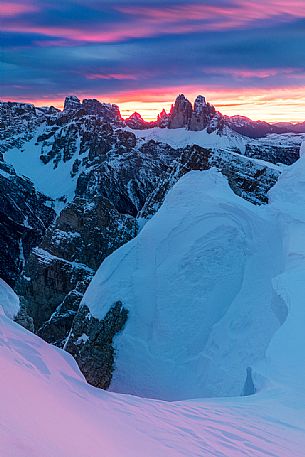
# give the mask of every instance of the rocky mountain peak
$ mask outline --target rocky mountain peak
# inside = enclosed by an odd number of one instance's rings
[[[196,114],[200,114],[204,109],[207,105],[205,97],[201,95],[198,95],[195,100],[194,105],[194,111]]]
[[[185,94],[180,94],[176,99],[174,105],[171,107],[169,123],[169,128],[173,129],[178,128],[188,127],[190,119],[192,115],[192,105],[190,101],[183,95]]]
[[[66,97],[64,103],[64,111],[68,111],[77,110],[81,108],[81,103],[78,97],[74,95],[70,95]]]
[[[136,129],[141,129],[146,128],[147,123],[138,112],[135,112],[132,114],[126,119],[125,120],[126,125],[131,128]]]
[[[166,112],[164,108],[159,114],[157,118],[157,123],[160,128],[167,128],[169,123],[169,114],[167,113]]]
[[[223,118],[221,114],[216,112],[214,106],[207,103],[205,97],[201,95],[197,95],[193,107],[189,100],[181,93],[176,99],[175,103],[172,107],[170,112],[168,124],[168,128],[172,129],[179,128],[185,128],[192,131],[195,131],[207,129],[209,133],[217,129],[221,129],[223,126]]]
[[[136,119],[142,121],[140,120],[144,121],[144,120],[141,115],[140,113],[136,112],[133,113],[133,115],[132,113],[128,119]]]
[[[103,118],[107,122],[121,122],[122,120],[121,114],[118,106],[114,104],[102,103],[96,99],[84,99],[82,102],[82,107],[86,114],[93,115],[97,115]]]

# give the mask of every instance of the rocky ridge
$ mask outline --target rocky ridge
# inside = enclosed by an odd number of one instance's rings
[[[11,167],[0,161],[0,248],[1,252],[0,271],[0,277],[11,286],[14,287],[24,268],[33,247],[39,244],[43,237],[48,226],[52,223],[55,218],[55,211],[50,207],[51,203],[50,199],[36,190],[30,180],[24,177],[18,176]]]
[[[194,106],[183,94],[179,94],[167,115],[164,109],[158,116],[156,121],[146,122],[139,113],[133,113],[130,117],[125,120],[127,126],[133,129],[147,129],[157,127],[173,129],[178,128],[185,128],[191,131],[198,131],[206,129],[210,133],[214,131],[223,132],[225,126],[240,134],[250,138],[263,138],[270,134],[297,133],[305,133],[305,123],[277,123],[271,124],[264,121],[254,121],[244,116],[235,115],[231,116],[223,115],[216,110],[214,106],[207,102],[204,96],[198,95],[194,102]]]

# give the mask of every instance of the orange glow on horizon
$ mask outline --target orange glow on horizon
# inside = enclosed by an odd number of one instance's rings
[[[217,108],[221,113],[229,115],[241,115],[246,116],[254,120],[263,120],[269,122],[276,122],[283,121],[298,122],[305,121],[305,87],[299,87],[283,89],[284,88],[277,88],[266,90],[251,89],[235,90],[214,89],[210,90],[204,90],[193,87],[182,87],[184,88],[156,89],[156,88],[149,90],[104,95],[98,94],[76,94],[80,99],[87,98],[96,98],[102,102],[118,104],[123,118],[127,117],[136,111],[141,114],[144,119],[148,121],[155,120],[163,108],[168,112],[178,93],[184,93],[192,103],[198,94],[205,95],[207,100]],[[19,101],[27,103],[32,103],[36,106],[47,106],[52,105],[62,109],[63,107],[63,98],[51,98],[47,97],[44,99],[19,99]]]

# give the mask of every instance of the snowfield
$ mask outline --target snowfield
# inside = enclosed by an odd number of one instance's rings
[[[0,455],[7,457],[107,457],[280,457],[303,457],[305,445],[304,396],[290,398],[277,391],[266,391],[256,396],[227,399],[199,400],[179,402],[165,402],[106,392],[87,385],[80,373],[73,358],[68,354],[52,346],[1,315],[0,320],[0,364],[1,372]]]
[[[180,148],[195,144],[205,148],[218,149],[225,149],[237,148],[243,155],[247,144],[255,145],[264,149],[264,147],[277,146],[290,147],[295,146],[299,147],[305,139],[305,134],[299,133],[275,134],[269,134],[265,137],[253,139],[242,135],[225,126],[223,132],[220,134],[217,132],[208,133],[206,129],[199,131],[191,131],[184,128],[171,129],[155,127],[150,129],[138,130],[127,128],[126,130],[133,132],[137,137],[146,141],[153,140],[171,145],[174,148]]]
[[[182,148],[194,144],[208,148],[221,148],[225,149],[231,147],[237,147],[242,153],[245,149],[246,142],[249,142],[249,138],[243,136],[226,126],[221,135],[215,131],[209,134],[206,129],[199,131],[191,131],[184,128],[180,128],[172,129],[156,127],[142,130],[126,129],[132,132],[139,138],[141,138],[146,141],[153,140],[168,144],[174,148]]]
[[[45,165],[40,159],[40,149],[36,146],[38,137],[45,131],[45,125],[43,124],[35,130],[35,134],[31,140],[23,144],[22,148],[12,148],[7,151],[5,155],[6,162],[13,166],[18,175],[28,177],[34,184],[36,189],[42,193],[53,199],[57,199],[64,196],[70,201],[73,199],[76,185],[77,177],[72,178],[70,173],[73,161],[60,161],[56,169],[51,161]],[[61,210],[63,205],[57,202],[58,210]]]

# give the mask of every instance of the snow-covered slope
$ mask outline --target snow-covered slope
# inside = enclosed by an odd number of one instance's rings
[[[140,139],[144,141],[154,140],[163,143],[170,144],[173,148],[184,147],[194,144],[215,150],[220,149],[224,151],[236,152],[245,156],[264,160],[270,163],[282,163],[290,165],[298,158],[298,150],[302,142],[305,138],[305,134],[292,133],[282,134],[270,134],[263,138],[250,138],[237,133],[227,126],[224,126],[221,133],[216,131],[208,133],[207,129],[196,131],[188,130],[184,128],[170,129],[156,127],[144,130],[130,130]]]
[[[69,202],[73,198],[76,186],[77,176],[71,177],[72,161],[60,161],[55,169],[53,162],[45,164],[40,160],[40,150],[37,146],[37,140],[45,131],[47,125],[43,124],[33,133],[33,138],[29,141],[23,144],[22,148],[15,147],[8,150],[5,156],[6,162],[12,165],[18,174],[28,177],[34,184],[36,189],[46,195],[54,199],[65,196]],[[78,151],[76,151],[74,159],[78,158]]]
[[[0,369],[2,373],[0,395],[0,455],[7,457],[101,457],[184,457],[302,457],[305,445],[304,398],[298,397],[298,404],[287,406],[287,397],[283,398],[276,392],[234,399],[202,400],[170,403],[105,392],[87,385],[70,355],[52,346],[1,315],[0,320]]]
[[[13,319],[18,312],[19,310],[19,299],[18,297],[9,285],[7,284],[0,277],[0,312],[1,314],[1,310],[7,317]]]
[[[304,308],[302,298],[305,292],[305,260],[304,256],[305,210],[304,191],[305,155],[285,173],[271,193],[272,204],[264,207],[256,207],[234,195],[224,178],[214,170],[187,173],[169,192],[161,209],[145,226],[137,237],[114,253],[104,261],[85,294],[83,302],[97,318],[103,318],[112,305],[119,299],[130,312],[125,329],[116,337],[117,358],[111,390],[164,399],[178,399],[208,396],[238,395],[243,391],[248,367],[252,367],[255,389],[259,389],[269,380],[294,386],[305,382],[304,359]]]
[[[304,304],[305,290],[305,142],[303,142],[300,152],[301,158],[282,175],[274,188],[270,192],[270,209],[274,214],[281,231],[285,256],[283,273],[273,279],[274,288],[287,310],[287,318],[272,340],[267,352],[267,357],[264,367],[268,376],[277,381],[291,386],[294,390],[303,391],[305,382],[305,308]]]
[[[260,209],[238,197],[232,192],[223,176],[213,168],[208,172],[193,171],[181,178],[168,195],[161,209],[145,226],[138,236],[106,259],[86,292],[83,302],[89,307],[94,316],[101,318],[113,303],[120,299],[130,313],[125,329],[117,338],[117,351],[116,368],[111,386],[112,390],[165,399],[178,399],[220,395],[240,395],[246,376],[246,368],[262,358],[270,339],[280,323],[271,306],[274,299],[271,279],[279,273],[281,265],[281,243],[276,225],[271,223]]]
[[[215,131],[209,134],[206,129],[199,131],[191,131],[184,128],[171,129],[155,127],[147,130],[131,130],[138,138],[142,138],[147,141],[152,139],[159,142],[168,144],[175,148],[182,148],[188,145],[196,144],[203,147],[210,148],[221,148],[236,147],[242,152],[245,150],[246,138],[226,127],[224,129],[221,135]]]

